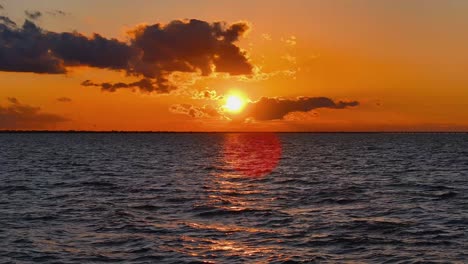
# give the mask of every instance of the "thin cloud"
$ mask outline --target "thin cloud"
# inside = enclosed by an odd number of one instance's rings
[[[190,104],[175,104],[177,105],[172,105],[169,110],[173,113],[182,114],[190,116],[194,118],[219,118],[223,117],[223,116],[218,109],[217,109],[211,105],[205,105],[202,107],[195,106]]]
[[[59,102],[66,103],[72,102],[72,99],[67,97],[59,97],[61,98],[57,98],[58,103]]]
[[[40,18],[42,15],[43,14],[39,11],[30,11],[26,10],[25,13],[26,17],[32,20],[36,20]]]
[[[46,11],[47,14],[53,16],[66,16],[70,14],[66,12],[61,10],[53,10],[51,11]]]
[[[147,92],[168,93],[173,90],[177,89],[177,87],[168,82],[164,77],[162,77],[154,80],[153,79],[145,78],[135,82],[126,83],[122,82],[114,83],[105,82],[101,83],[95,83],[90,80],[86,80],[80,84],[83,86],[88,86],[100,87],[103,91],[114,92],[119,89],[128,88],[139,88],[143,92]]]
[[[48,113],[43,113],[39,107],[30,106],[21,103],[15,98],[7,98],[11,105],[7,106],[0,106],[0,129],[13,129],[11,130],[20,129],[35,129],[48,128],[57,124],[68,121],[69,120],[59,115],[52,114]]]

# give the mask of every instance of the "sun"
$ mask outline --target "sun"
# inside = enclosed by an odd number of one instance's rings
[[[241,96],[237,95],[229,95],[226,100],[226,102],[224,106],[229,112],[235,112],[233,113],[239,112],[242,110],[245,105],[245,101]]]

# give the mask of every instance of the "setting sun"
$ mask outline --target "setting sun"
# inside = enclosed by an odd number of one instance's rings
[[[324,262],[337,263],[438,262],[468,264],[468,103],[468,33],[468,0],[334,0],[193,0],[136,1],[132,0],[0,0],[0,263],[70,262],[169,263],[245,263],[305,263]]]
[[[229,111],[232,112],[237,112],[241,111],[245,104],[245,100],[241,97],[237,95],[229,95],[226,100],[226,103],[224,107]]]

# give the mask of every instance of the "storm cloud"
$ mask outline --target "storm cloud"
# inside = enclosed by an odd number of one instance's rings
[[[259,121],[274,120],[282,119],[288,114],[294,112],[308,112],[315,109],[322,108],[342,109],[344,108],[358,106],[360,102],[354,101],[334,101],[327,97],[301,97],[293,99],[274,98],[262,97],[260,100],[248,103],[243,112],[243,118],[252,118]]]
[[[0,105],[0,129],[29,129],[48,128],[59,123],[64,122],[69,120],[61,116],[53,114],[45,113],[41,112],[41,109],[38,107],[31,106],[20,103],[16,98],[7,98],[11,105],[5,106]]]
[[[129,41],[125,42],[95,34],[89,37],[77,32],[67,32],[59,33],[47,31],[39,27],[29,19],[20,27],[7,17],[0,17],[0,71],[29,72],[47,74],[62,74],[67,72],[67,67],[84,66],[122,71],[131,76],[142,77],[141,81],[132,83],[114,83],[106,82],[97,84],[91,81],[83,82],[84,86],[100,86],[103,90],[112,91],[123,88],[138,88],[145,91],[166,93],[174,89],[167,82],[169,74],[176,72],[193,72],[205,76],[215,72],[221,72],[233,75],[246,75],[252,73],[252,66],[246,53],[234,44],[249,30],[248,24],[242,22],[229,25],[223,22],[210,23],[196,19],[186,20],[176,20],[166,24],[155,24],[138,26],[129,31]],[[38,18],[41,13],[27,13],[30,18]]]

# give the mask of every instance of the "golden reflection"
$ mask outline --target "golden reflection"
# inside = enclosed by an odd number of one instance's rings
[[[280,250],[280,248],[273,246],[248,245],[244,243],[239,242],[235,240],[225,239],[214,239],[203,237],[188,236],[184,235],[179,238],[184,242],[184,247],[178,250],[179,252],[184,253],[188,253],[194,256],[202,256],[206,254],[212,255],[218,252],[224,254],[228,256],[241,256],[245,257],[249,256],[260,255],[274,254]],[[195,252],[201,252],[201,254],[193,253]]]
[[[275,233],[278,231],[274,231],[270,229],[264,228],[245,227],[232,224],[222,224],[210,223],[196,222],[192,222],[190,223],[186,223],[186,225],[196,229],[207,230],[217,231],[227,233],[241,232],[252,233]],[[285,231],[287,230],[282,230]]]
[[[179,238],[184,246],[171,249],[195,256],[201,257],[209,255],[236,256],[244,257],[269,255],[282,258],[276,254],[282,249],[276,246],[248,242],[257,235],[266,242],[273,239],[278,244],[283,243],[276,238],[276,233],[287,231],[280,228],[273,229],[266,227],[259,227],[257,220],[252,220],[251,216],[261,214],[270,210],[271,204],[275,198],[268,195],[261,177],[271,173],[278,164],[281,154],[281,145],[277,136],[272,133],[234,133],[225,135],[223,148],[220,154],[221,169],[213,173],[213,177],[209,177],[204,187],[205,197],[193,206],[199,213],[200,218],[195,218],[180,224],[192,231],[186,233]],[[213,234],[217,235],[207,237],[206,234]]]

